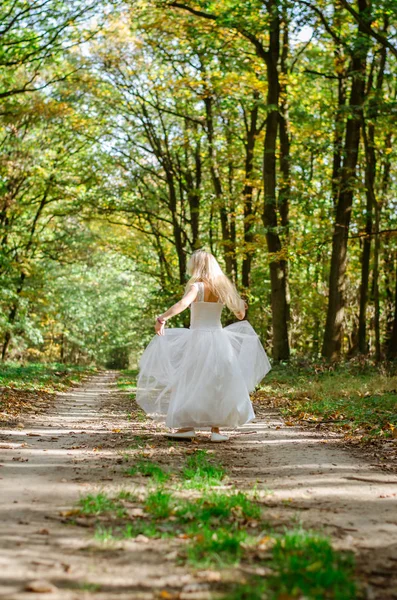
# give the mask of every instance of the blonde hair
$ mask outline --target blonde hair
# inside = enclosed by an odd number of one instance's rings
[[[245,310],[245,304],[231,280],[225,275],[216,259],[212,254],[200,249],[195,251],[191,256],[188,262],[187,269],[190,278],[186,286],[186,292],[188,292],[191,285],[196,282],[200,281],[206,284],[214,295],[235,314]]]

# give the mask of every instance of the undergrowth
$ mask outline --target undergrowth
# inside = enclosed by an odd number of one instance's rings
[[[272,403],[279,407],[285,417],[293,422],[300,421],[317,423],[322,422],[346,433],[360,435],[369,438],[388,438],[397,436],[397,375],[394,369],[354,361],[347,363],[332,365],[323,363],[302,365],[278,365],[269,373],[262,388],[255,396],[258,401],[271,399]]]

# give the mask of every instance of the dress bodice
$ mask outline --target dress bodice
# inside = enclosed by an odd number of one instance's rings
[[[221,316],[223,305],[221,302],[204,302],[204,285],[200,281],[194,284],[198,290],[197,298],[191,305],[191,310],[190,329],[204,329],[209,330],[222,328],[221,320]]]
[[[190,329],[222,329],[221,320],[221,315],[223,307],[223,304],[214,302],[209,302],[200,301],[196,302],[193,302],[191,306],[191,312]]]

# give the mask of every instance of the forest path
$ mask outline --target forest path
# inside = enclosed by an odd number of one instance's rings
[[[93,540],[92,531],[76,525],[66,525],[61,515],[74,506],[80,495],[103,489],[112,492],[128,487],[121,453],[137,439],[145,439],[148,454],[156,460],[171,461],[187,443],[170,445],[159,427],[146,421],[128,420],[125,414],[132,404],[127,395],[116,388],[116,373],[106,372],[92,377],[79,387],[58,396],[57,404],[46,414],[26,419],[23,428],[0,430],[0,598],[4,600],[25,600],[32,597],[68,600],[98,599],[103,600],[134,600],[173,597],[161,594],[164,589],[176,589],[181,600],[208,597],[200,585],[200,573],[175,564],[175,540],[131,540],[101,549]],[[242,490],[271,490],[264,500],[271,517],[286,523],[297,517],[303,524],[330,533],[338,548],[349,548],[355,551],[361,575],[368,583],[368,598],[383,600],[397,598],[396,572],[397,544],[397,476],[385,473],[339,446],[338,439],[328,434],[306,431],[296,427],[286,427],[278,414],[258,407],[258,420],[232,433],[228,444],[211,445],[206,434],[202,432],[194,446],[214,449],[217,458],[227,468],[231,483]],[[45,580],[54,586],[52,593],[34,593],[27,591],[26,585],[35,580]]]

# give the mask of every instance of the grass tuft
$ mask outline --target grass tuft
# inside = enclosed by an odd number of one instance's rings
[[[245,530],[236,530],[232,531],[224,527],[214,529],[205,524],[198,532],[195,527],[192,533],[192,540],[187,549],[187,559],[192,565],[199,566],[212,566],[215,562],[219,565],[224,564],[234,564],[240,559],[243,551],[241,544],[247,537]]]
[[[272,565],[275,570],[275,575],[269,579],[273,586],[277,584],[279,593],[315,598],[329,597],[338,600],[344,600],[356,598],[356,587],[353,580],[354,566],[353,558],[351,554],[337,552],[333,549],[329,539],[313,532],[298,529],[289,531],[277,539],[272,549]]]
[[[97,516],[108,513],[115,513],[117,517],[121,518],[125,516],[126,512],[123,506],[118,501],[111,498],[104,493],[98,493],[97,495],[89,494],[80,498],[78,504],[80,508],[81,514],[89,516],[93,515]]]
[[[160,484],[166,482],[170,477],[169,473],[165,472],[158,464],[150,461],[142,459],[137,462],[136,464],[124,472],[128,476],[135,476],[136,474],[140,474],[146,477],[153,479],[153,481]]]
[[[207,451],[199,449],[187,459],[186,465],[182,473],[182,477],[184,481],[184,487],[188,489],[199,489],[212,486],[220,485],[225,475],[225,471],[221,465],[209,460]]]
[[[168,518],[171,514],[172,510],[172,494],[159,489],[149,494],[148,495],[145,502],[145,510],[155,519],[164,519]]]

